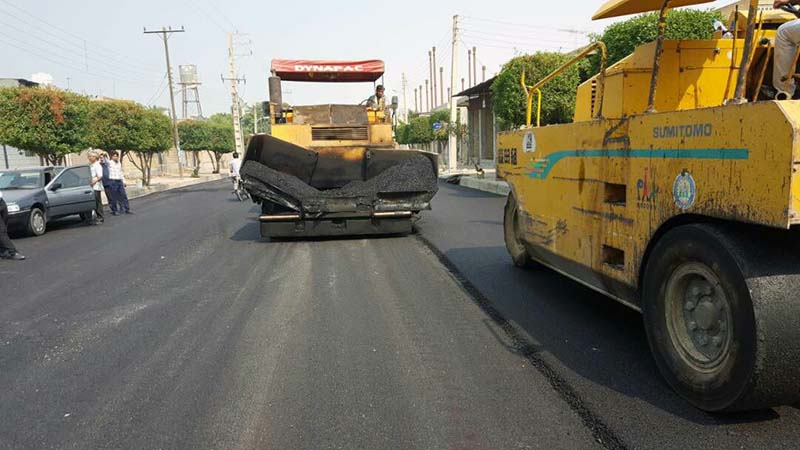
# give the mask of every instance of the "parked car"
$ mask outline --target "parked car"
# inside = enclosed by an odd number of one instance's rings
[[[57,218],[78,214],[84,221],[92,218],[95,202],[94,195],[90,184],[91,176],[89,165],[68,167],[40,167],[0,171],[0,189],[7,204],[9,216],[9,228],[13,230],[22,230],[31,235],[40,236],[46,232],[48,222]]]

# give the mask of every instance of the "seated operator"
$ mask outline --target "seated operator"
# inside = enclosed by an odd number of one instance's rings
[[[383,85],[378,85],[376,88],[375,94],[368,99],[367,103],[367,107],[377,111],[385,111],[385,96],[384,94],[385,90]]]
[[[775,48],[773,72],[773,86],[777,92],[776,99],[791,99],[794,94],[796,86],[793,76],[796,68],[792,66],[798,45],[800,44],[800,19],[795,19],[781,25],[778,29],[775,41]],[[800,4],[800,0],[774,0],[773,7],[777,9],[784,5],[795,5]]]

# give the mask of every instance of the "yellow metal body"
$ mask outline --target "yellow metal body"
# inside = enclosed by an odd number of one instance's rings
[[[391,124],[378,123],[372,124],[366,126],[367,133],[366,139],[330,139],[330,138],[315,140],[312,130],[315,126],[311,125],[288,123],[290,124],[273,124],[271,130],[272,137],[273,136],[296,145],[308,148],[317,148],[321,147],[328,148],[334,147],[341,148],[354,147],[391,148],[395,148],[395,142],[393,138],[393,132]]]
[[[741,104],[725,104],[733,98],[744,44],[742,39],[664,41],[660,75],[657,82],[654,113],[646,113],[656,43],[644,45],[605,72],[605,96],[598,93],[596,76],[579,86],[573,123],[501,132],[498,136],[498,169],[508,182],[519,205],[521,236],[536,259],[637,309],[640,275],[650,247],[661,231],[677,223],[714,219],[787,229],[800,221],[800,177],[795,173],[800,161],[800,101],[769,101]],[[748,92],[757,91],[763,66],[749,65]],[[771,53],[770,45],[755,47],[753,61]],[[759,29],[757,37],[774,35],[774,30]]]

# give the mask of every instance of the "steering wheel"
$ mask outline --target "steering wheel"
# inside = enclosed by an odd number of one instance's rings
[[[784,11],[792,14],[799,18],[800,18],[800,8],[795,7],[795,5],[789,4],[783,4],[778,8]]]

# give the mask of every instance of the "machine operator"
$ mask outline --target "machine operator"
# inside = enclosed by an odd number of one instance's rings
[[[778,29],[775,41],[775,51],[773,71],[773,86],[777,92],[776,99],[781,100],[792,98],[796,88],[796,84],[793,78],[795,67],[792,67],[797,49],[800,44],[800,19],[795,19],[781,25]],[[796,5],[800,4],[800,0],[775,0],[773,4],[773,8],[777,9],[784,5]]]
[[[386,106],[385,103],[385,89],[383,85],[377,85],[375,93],[373,96],[370,96],[367,102],[367,107],[372,109],[376,111],[385,111]],[[797,1],[800,2],[800,0]]]

